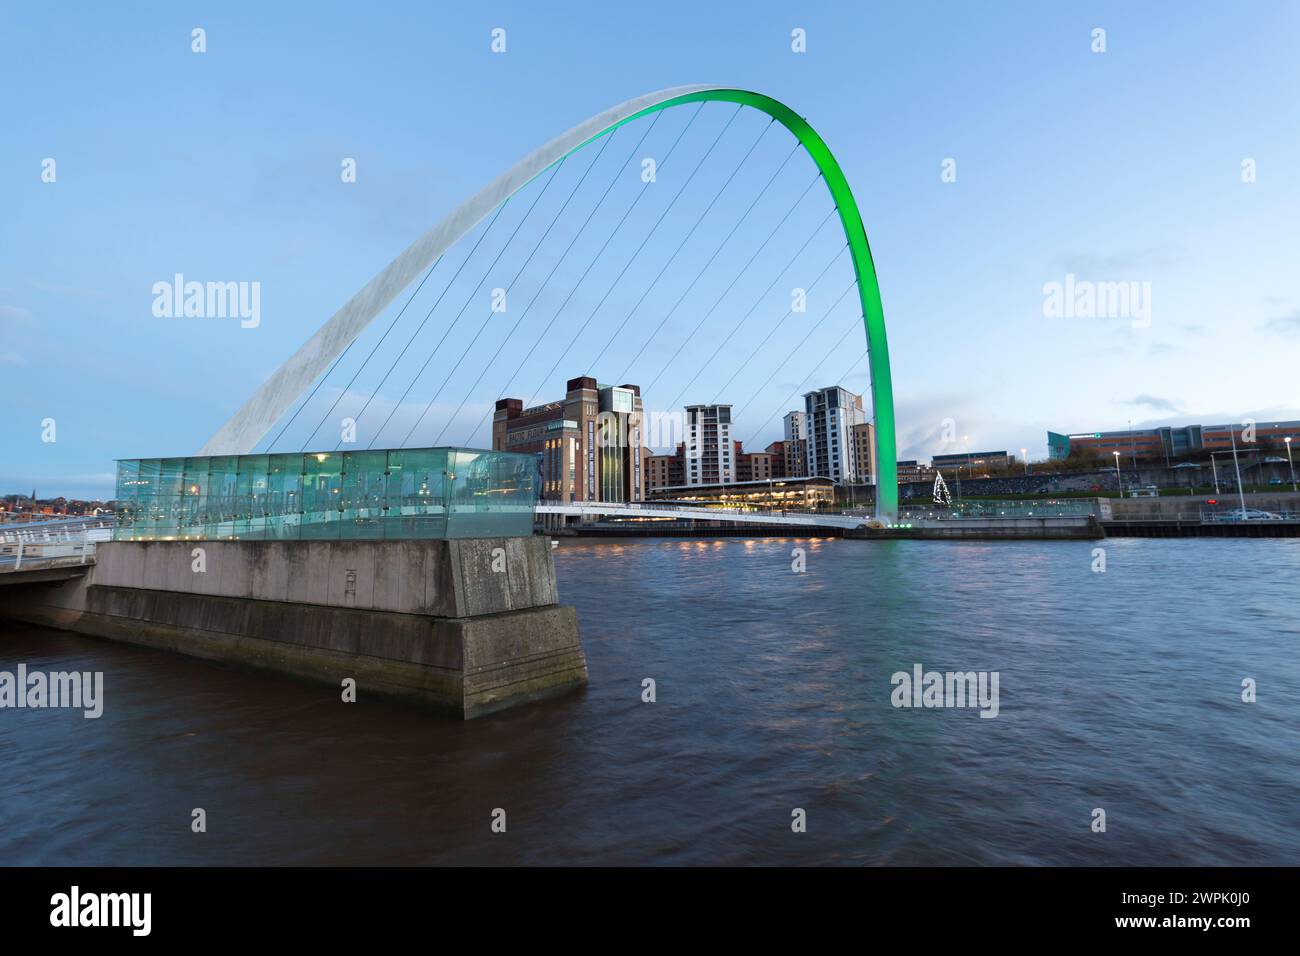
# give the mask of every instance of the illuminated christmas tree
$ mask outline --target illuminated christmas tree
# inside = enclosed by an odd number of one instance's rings
[[[935,505],[950,506],[953,502],[947,486],[940,472],[936,471],[935,481],[933,491],[933,500]]]

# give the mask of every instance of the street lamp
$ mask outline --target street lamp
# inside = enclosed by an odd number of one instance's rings
[[[1286,444],[1286,467],[1291,473],[1291,490],[1296,491],[1295,480],[1295,463],[1291,459],[1291,436],[1287,435],[1283,440]]]
[[[1029,472],[1029,468],[1027,458],[1027,449],[1022,447],[1021,451],[1023,464],[1024,462],[1025,475],[1028,476]]]
[[[1115,460],[1115,466],[1117,477],[1117,486],[1120,499],[1123,497],[1122,478],[1119,462],[1120,460],[1120,452],[1117,450],[1113,452]]]
[[[966,459],[966,463],[969,472],[969,436],[962,436],[963,449],[963,453]],[[960,502],[962,497],[961,484],[961,463],[959,460],[957,470],[957,497]]]

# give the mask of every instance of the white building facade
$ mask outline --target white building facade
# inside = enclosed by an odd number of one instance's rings
[[[731,429],[731,405],[686,405],[685,463],[685,480],[687,485],[701,485],[727,483],[736,480],[735,452]]]
[[[838,385],[805,393],[805,425],[807,435],[805,457],[806,475],[830,478],[837,483],[849,483],[859,481],[857,465],[858,457],[856,448],[857,434],[854,427],[867,421],[861,397]]]

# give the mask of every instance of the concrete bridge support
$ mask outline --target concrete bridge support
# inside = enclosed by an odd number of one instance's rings
[[[332,684],[353,678],[360,698],[371,693],[416,703],[466,719],[579,687],[588,679],[574,608],[559,605],[549,540],[541,537],[419,541],[198,541],[112,542],[98,545],[95,564],[79,578],[5,586],[0,616]]]

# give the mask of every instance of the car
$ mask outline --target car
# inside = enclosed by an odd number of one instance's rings
[[[1285,458],[1276,456],[1271,456],[1263,459],[1263,463],[1285,463],[1288,461]]]
[[[1275,513],[1270,512],[1257,509],[1242,509],[1238,508],[1228,512],[1226,516],[1228,520],[1240,521],[1245,520],[1281,520],[1281,516]]]

